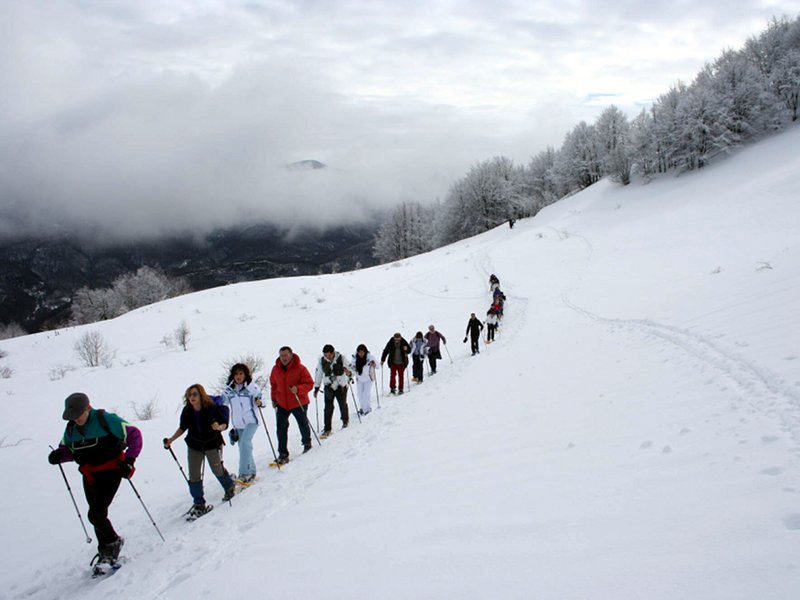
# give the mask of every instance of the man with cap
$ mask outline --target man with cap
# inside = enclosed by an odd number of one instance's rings
[[[49,462],[54,465],[70,461],[76,462],[83,477],[83,487],[89,508],[88,519],[93,526],[98,543],[98,553],[92,561],[96,572],[103,572],[115,565],[124,541],[115,531],[108,517],[108,509],[120,485],[122,477],[130,479],[135,472],[134,463],[142,448],[142,438],[140,430],[113,413],[92,408],[88,396],[80,392],[69,395],[65,400],[65,407],[62,417],[67,423],[64,435],[57,449],[53,450],[48,457]]]

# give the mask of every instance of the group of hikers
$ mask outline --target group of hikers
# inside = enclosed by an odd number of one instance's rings
[[[495,341],[496,332],[499,328],[503,315],[504,304],[506,300],[506,296],[500,289],[500,283],[496,275],[491,274],[489,280],[489,286],[492,293],[492,302],[486,314],[486,343],[489,344]],[[471,345],[471,351],[473,357],[480,352],[479,342],[484,325],[472,312],[465,331],[464,344],[469,337]]]
[[[331,436],[333,415],[337,404],[343,428],[348,427],[350,418],[346,392],[355,384],[354,401],[359,419],[372,411],[372,388],[378,393],[377,377],[378,360],[362,342],[348,361],[330,344],[324,344],[313,376],[289,346],[282,347],[269,375],[270,397],[276,419],[277,455],[263,415],[264,399],[249,366],[240,362],[230,368],[226,385],[220,396],[211,396],[200,383],[191,384],[184,393],[178,428],[161,442],[178,463],[192,498],[192,506],[187,513],[187,520],[194,520],[212,510],[213,505],[206,503],[203,482],[203,465],[207,464],[223,489],[223,502],[231,501],[238,488],[247,488],[256,479],[256,465],[253,455],[253,439],[259,426],[259,412],[275,459],[271,466],[279,467],[289,462],[288,433],[290,416],[294,417],[300,433],[303,454],[312,449],[312,428],[308,414],[310,392],[316,399],[321,389],[324,397],[323,428],[317,440]],[[93,408],[87,395],[79,391],[67,396],[62,416],[67,424],[61,443],[48,455],[51,465],[75,460],[83,477],[83,488],[89,508],[88,517],[97,538],[97,553],[92,562],[94,577],[119,568],[118,558],[124,541],[115,531],[108,517],[108,509],[123,479],[130,480],[135,471],[135,462],[142,448],[142,435],[138,428],[112,413]],[[431,324],[424,335],[420,330],[408,341],[397,332],[387,342],[380,356],[381,380],[385,363],[389,368],[389,394],[402,395],[410,355],[412,363],[412,382],[423,383],[426,358],[429,375],[437,374],[437,361],[442,359],[441,347],[447,344],[446,337]],[[222,452],[225,430],[231,444],[239,447],[239,475],[231,475],[224,466]],[[187,447],[188,477],[170,447],[184,434]],[[496,277],[492,275],[493,308],[489,311],[495,319],[501,317],[503,296]],[[472,354],[478,352],[478,341],[483,325],[472,313],[466,330],[472,339]],[[493,341],[496,320],[490,321],[487,314],[488,334]],[[494,308],[499,300],[499,311]]]

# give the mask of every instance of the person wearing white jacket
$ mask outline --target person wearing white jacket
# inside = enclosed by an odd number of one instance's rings
[[[239,448],[239,469],[237,481],[240,485],[248,485],[256,478],[256,467],[253,455],[253,438],[258,428],[257,408],[263,406],[261,390],[258,385],[252,382],[252,377],[249,367],[242,363],[237,363],[231,367],[227,386],[223,393],[224,402],[230,406],[230,438],[232,443],[238,442]]]
[[[371,398],[372,388],[374,384],[377,362],[372,354],[370,353],[365,344],[359,344],[355,354],[353,354],[351,359],[350,368],[355,375],[356,384],[356,390],[360,414],[365,415],[371,412]]]
[[[495,333],[497,328],[498,322],[498,318],[496,313],[491,309],[488,310],[485,322],[487,326],[487,337],[486,344],[492,343],[495,339]]]
[[[343,429],[349,425],[349,412],[347,404],[347,397],[348,383],[352,374],[350,370],[344,365],[344,360],[341,354],[335,350],[331,344],[326,344],[322,350],[322,355],[317,364],[315,372],[314,395],[316,400],[320,387],[324,387],[324,430],[321,436],[326,437],[332,433],[332,418],[334,410],[334,399],[338,402]]]

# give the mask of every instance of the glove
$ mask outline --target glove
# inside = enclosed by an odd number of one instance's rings
[[[60,464],[61,460],[61,454],[59,450],[53,450],[48,456],[48,462],[52,465]]]
[[[236,428],[232,428],[229,433],[229,437],[231,445],[235,445],[239,438],[238,430]]]
[[[278,408],[278,404],[277,401],[273,400],[272,403],[273,410]]]
[[[163,445],[164,449],[169,449],[170,447],[170,443],[167,437],[163,438]]]
[[[315,398],[317,397],[319,390],[319,388],[314,388],[313,394]]]
[[[126,457],[124,461],[120,461],[118,466],[121,473],[122,477],[130,480],[135,472],[134,462],[135,464],[135,457]]]
[[[467,338],[466,336],[463,340],[463,343],[466,343],[467,342]]]

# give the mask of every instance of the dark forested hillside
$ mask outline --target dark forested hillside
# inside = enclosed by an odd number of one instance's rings
[[[28,240],[0,245],[0,323],[17,322],[31,332],[67,322],[72,297],[75,291],[84,286],[95,288],[107,287],[119,276],[145,266],[156,267],[168,274],[187,278],[195,290],[244,281],[346,270],[375,264],[372,252],[374,225],[344,226],[322,232],[310,231],[295,233],[288,237],[284,230],[267,223],[233,230],[219,231],[200,240],[181,239],[95,248],[79,240],[64,238],[57,240]]]

